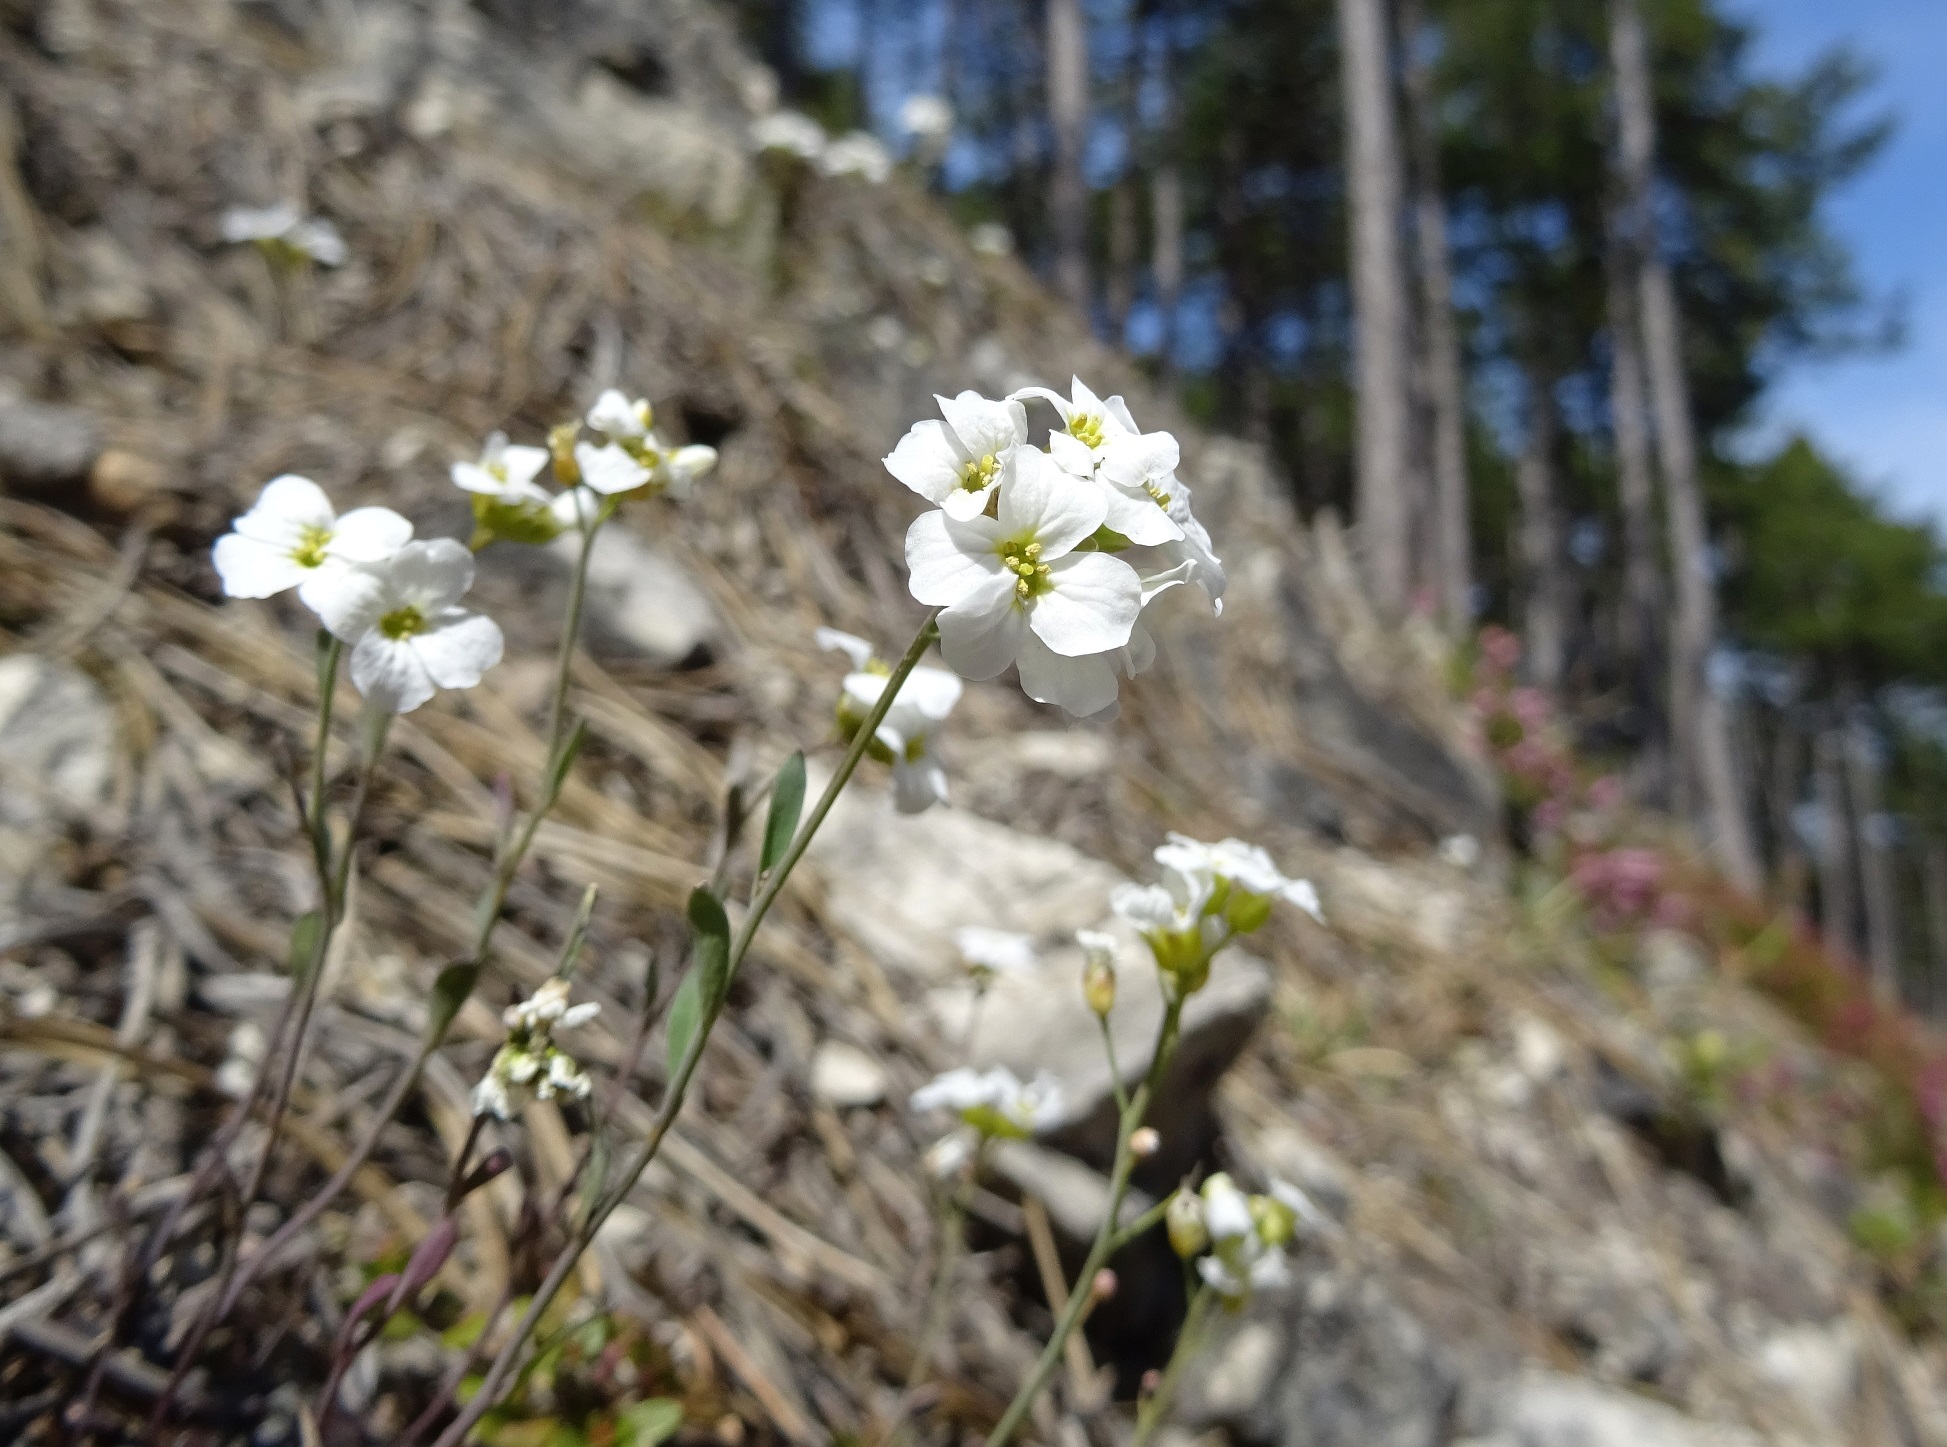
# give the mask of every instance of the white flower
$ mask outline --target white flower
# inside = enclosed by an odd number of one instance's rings
[[[977,1138],[970,1132],[957,1130],[937,1141],[925,1152],[922,1161],[924,1169],[935,1179],[944,1180],[958,1174],[974,1157],[977,1147]]]
[[[934,398],[945,420],[916,422],[883,463],[890,473],[915,493],[944,508],[949,516],[965,521],[982,515],[1011,455],[1027,440],[1026,410],[1019,401],[995,402],[969,390],[950,400],[937,394]]]
[[[1033,386],[1011,393],[1009,400],[1021,400],[1031,397],[1049,401],[1062,417],[1064,431],[1051,435],[1051,451],[1071,452],[1075,443],[1097,461],[1111,443],[1119,439],[1137,437],[1141,434],[1120,395],[1102,400],[1076,376],[1071,378],[1071,397],[1067,398],[1047,387]]]
[[[965,1067],[949,1071],[914,1092],[910,1104],[916,1112],[950,1111],[983,1135],[1022,1139],[1060,1121],[1063,1102],[1059,1080],[1044,1071],[1025,1086],[1010,1070],[998,1066],[984,1072]]]
[[[503,1121],[511,1119],[515,1112],[507,1083],[498,1069],[499,1057],[497,1052],[494,1062],[472,1092],[472,1105],[474,1116],[490,1115]]]
[[[1161,883],[1151,885],[1119,884],[1110,893],[1110,908],[1115,915],[1146,936],[1158,932],[1184,933],[1199,928],[1215,887],[1214,879],[1208,872],[1165,867]]]
[[[1168,511],[1170,518],[1181,530],[1182,538],[1161,547],[1165,556],[1188,568],[1187,581],[1193,582],[1203,590],[1218,614],[1222,613],[1222,599],[1227,586],[1227,577],[1208,532],[1191,511],[1190,489],[1179,480],[1172,482]]]
[[[881,184],[890,178],[893,160],[883,144],[867,132],[853,131],[829,143],[817,160],[820,169],[828,176],[856,175],[871,184]]]
[[[751,127],[751,137],[758,149],[783,152],[808,161],[815,161],[825,152],[828,142],[826,131],[816,120],[799,112],[788,110],[779,110],[756,120]]]
[[[491,497],[509,503],[549,507],[554,500],[548,492],[536,484],[535,479],[549,463],[549,452],[543,448],[510,444],[504,433],[497,431],[488,436],[479,462],[454,462],[449,472],[454,483],[469,493]]]
[[[693,483],[712,471],[718,462],[719,455],[713,447],[692,443],[672,451],[662,451],[660,463],[654,471],[654,479],[672,495],[680,499],[688,496]]]
[[[1292,903],[1322,923],[1322,912],[1316,889],[1310,882],[1284,876],[1263,848],[1229,837],[1212,846],[1171,831],[1166,844],[1158,847],[1153,855],[1159,864],[1178,871],[1207,873],[1250,895]]]
[[[1066,477],[1040,452],[1022,446],[1009,456],[996,518],[953,519],[943,511],[925,512],[909,529],[906,546],[911,592],[922,603],[944,605],[938,619],[944,659],[965,678],[989,679],[1019,661],[1024,692],[1080,715],[1097,712],[1115,700],[1114,671],[1100,661],[1076,663],[1127,644],[1141,607],[1141,582],[1130,565],[1103,553],[1075,551],[1100,526],[1106,510],[1100,494]]]
[[[601,496],[585,486],[578,486],[553,497],[550,504],[551,517],[563,531],[592,525],[598,515],[601,505]]]
[[[1031,938],[1023,934],[981,926],[966,926],[955,931],[953,938],[962,957],[975,971],[996,975],[1018,975],[1033,972],[1039,963]]]
[[[648,484],[652,475],[651,470],[618,443],[611,442],[599,447],[587,442],[578,442],[573,453],[585,487],[604,496],[628,492]]]
[[[349,253],[341,234],[330,221],[320,218],[303,218],[293,205],[278,203],[267,207],[232,207],[225,211],[219,223],[223,240],[234,243],[247,242],[280,246],[295,254],[329,267],[342,265]]]
[[[1118,952],[1118,943],[1115,936],[1107,932],[1088,929],[1077,929],[1074,938],[1083,951],[1087,963],[1113,966]]]
[[[646,399],[631,399],[617,389],[609,388],[601,393],[586,415],[586,425],[612,442],[638,440],[648,436],[653,417],[651,406]]]
[[[1275,1251],[1262,1251],[1248,1254],[1236,1265],[1215,1253],[1198,1258],[1199,1277],[1229,1300],[1242,1301],[1261,1291],[1281,1289],[1289,1284],[1291,1279],[1287,1261],[1283,1254]]]
[[[873,661],[876,655],[872,644],[867,640],[840,630],[822,626],[815,630],[814,640],[822,651],[839,651],[845,653],[852,663],[855,670],[864,671]]]
[[[875,738],[890,756],[893,773],[895,804],[900,813],[917,814],[947,798],[945,769],[933,749],[934,736],[964,691],[960,679],[948,671],[922,666],[913,669],[879,726]],[[862,711],[869,711],[877,702],[889,679],[885,674],[862,670],[847,675],[842,689],[849,700]]]
[[[1014,241],[1012,233],[1008,227],[998,222],[988,221],[975,224],[968,233],[968,241],[971,248],[977,253],[990,256],[1006,256],[1014,251]]]
[[[287,474],[270,481],[250,510],[233,521],[233,531],[218,539],[212,559],[228,597],[265,598],[296,586],[301,600],[317,612],[354,565],[383,561],[410,542],[413,525],[390,508],[362,507],[339,517],[321,488],[305,477]]]
[[[599,1005],[591,1002],[575,1005],[569,1005],[569,987],[565,979],[551,978],[542,984],[528,1000],[509,1006],[503,1013],[503,1023],[511,1030],[542,1031],[549,1032],[557,1028],[574,1028],[590,1021],[599,1013]]]
[[[953,106],[941,96],[921,93],[909,96],[902,105],[898,116],[902,131],[920,140],[937,146],[950,137],[954,124]]]
[[[1290,1281],[1288,1265],[1282,1252],[1264,1238],[1267,1200],[1254,1200],[1236,1187],[1227,1174],[1219,1173],[1207,1180],[1201,1190],[1204,1224],[1210,1238],[1210,1254],[1198,1260],[1199,1277],[1232,1302],[1241,1301],[1257,1291],[1281,1287]]]
[[[319,608],[321,619],[334,635],[353,646],[349,673],[362,694],[401,713],[418,708],[440,688],[470,688],[502,657],[502,632],[492,620],[456,606],[472,583],[475,562],[465,547],[449,538],[409,543],[386,560],[349,569]]]

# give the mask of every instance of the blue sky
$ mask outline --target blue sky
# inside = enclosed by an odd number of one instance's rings
[[[1759,30],[1756,60],[1762,70],[1793,72],[1834,43],[1847,43],[1879,68],[1880,78],[1867,105],[1894,111],[1899,129],[1876,163],[1835,197],[1828,216],[1833,229],[1852,248],[1862,280],[1878,294],[1897,288],[1907,293],[1908,336],[1904,347],[1890,354],[1794,363],[1772,391],[1755,442],[1802,429],[1905,517],[1928,516],[1947,529],[1947,0],[1733,0],[1732,8],[1749,18]]]

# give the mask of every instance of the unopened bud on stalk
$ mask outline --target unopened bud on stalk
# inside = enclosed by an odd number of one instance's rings
[[[1195,1192],[1180,1188],[1171,1199],[1165,1214],[1166,1228],[1171,1247],[1181,1259],[1190,1260],[1205,1250],[1209,1243],[1209,1233],[1205,1222],[1203,1201]]]
[[[1115,1296],[1119,1286],[1119,1281],[1115,1272],[1107,1267],[1097,1271],[1091,1283],[1089,1295],[1091,1308]]]
[[[554,479],[561,486],[571,488],[580,485],[582,478],[580,468],[575,456],[575,448],[580,429],[580,422],[564,422],[553,427],[549,432],[548,441]]]
[[[1117,982],[1114,967],[1115,941],[1112,936],[1092,930],[1080,930],[1076,937],[1085,954],[1083,985],[1085,998],[1092,1011],[1102,1018],[1106,1018],[1115,1004]]]
[[[1152,1368],[1144,1372],[1140,1381],[1139,1394],[1143,1399],[1154,1395],[1161,1385],[1162,1375],[1160,1369]]]
[[[1139,1160],[1153,1156],[1160,1147],[1160,1135],[1154,1128],[1142,1127],[1132,1133],[1129,1142],[1129,1148],[1132,1156]]]

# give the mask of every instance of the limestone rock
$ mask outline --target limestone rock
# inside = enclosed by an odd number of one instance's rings
[[[29,653],[0,659],[0,776],[6,780],[0,791],[0,825],[29,829],[84,817],[103,800],[113,776],[116,733],[114,713],[94,680],[72,666]]]
[[[819,1046],[812,1059],[810,1077],[813,1094],[821,1101],[840,1108],[876,1105],[886,1095],[887,1075],[884,1066],[865,1051],[839,1041],[827,1041]]]
[[[103,448],[103,437],[93,417],[80,409],[31,401],[9,383],[0,382],[0,478],[11,484],[33,488],[53,487],[83,478]]]
[[[681,664],[720,636],[720,621],[713,604],[688,570],[665,553],[646,545],[621,526],[609,526],[599,534],[589,565],[589,622],[595,633],[667,667]],[[579,540],[565,535],[553,545],[556,554],[571,563]]]
[[[1532,1370],[1519,1376],[1498,1392],[1490,1410],[1494,1423],[1492,1441],[1514,1447],[1760,1447],[1761,1438],[1743,1427],[1702,1422],[1649,1399],[1580,1378]]]

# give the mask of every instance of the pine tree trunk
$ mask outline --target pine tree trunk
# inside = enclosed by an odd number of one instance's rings
[[[1828,949],[1845,954],[1854,949],[1850,826],[1843,778],[1845,749],[1842,731],[1829,727],[1818,737],[1814,770],[1814,790],[1820,813],[1820,831],[1818,857],[1819,913],[1821,932]]]
[[[1166,388],[1175,382],[1176,321],[1184,277],[1184,208],[1181,174],[1179,170],[1181,114],[1177,86],[1174,44],[1174,9],[1167,0],[1158,7],[1160,37],[1157,69],[1162,108],[1158,127],[1157,150],[1151,179],[1152,277],[1160,323],[1159,375]]]
[[[1938,1019],[1947,1001],[1943,997],[1947,992],[1947,847],[1938,838],[1929,838],[1921,858],[1923,898],[1928,929],[1929,951],[1928,1010]]]
[[[1406,499],[1410,408],[1406,344],[1406,284],[1402,262],[1400,157],[1394,115],[1384,0],[1337,0],[1347,144],[1346,167],[1350,205],[1355,368],[1357,394],[1355,508],[1362,551],[1376,606],[1387,617],[1402,617],[1409,601],[1411,563]]]
[[[1086,311],[1089,301],[1087,242],[1088,200],[1083,164],[1089,105],[1089,67],[1085,18],[1081,0],[1045,0],[1048,112],[1055,147],[1049,195],[1049,220],[1054,249],[1054,272],[1057,291],[1073,305]]]
[[[1612,215],[1606,255],[1608,324],[1611,346],[1610,407],[1623,526],[1624,572],[1618,639],[1632,704],[1643,713],[1647,746],[1660,751],[1663,732],[1658,719],[1656,675],[1662,593],[1655,524],[1654,479],[1646,405],[1640,333],[1632,283],[1640,268],[1640,259],[1626,252],[1621,228]]]
[[[1884,1003],[1897,1004],[1900,996],[1897,902],[1891,858],[1890,839],[1886,838],[1876,744],[1861,725],[1855,724],[1847,730],[1848,793],[1853,807],[1853,833],[1857,842],[1870,969],[1876,996]]]
[[[1414,164],[1413,214],[1420,278],[1425,389],[1430,416],[1428,434],[1433,495],[1433,545],[1430,551],[1440,610],[1450,633],[1457,638],[1469,630],[1473,617],[1470,495],[1466,451],[1466,402],[1463,363],[1453,308],[1447,210],[1442,189],[1432,64],[1425,45],[1425,24],[1421,0],[1403,0],[1399,13]]]
[[[1525,655],[1532,683],[1551,692],[1559,687],[1565,662],[1566,634],[1565,586],[1561,529],[1556,506],[1555,451],[1557,416],[1551,380],[1536,368],[1528,371],[1527,434],[1517,466],[1517,488],[1520,507],[1520,551],[1525,593],[1523,610]]]
[[[1723,707],[1709,688],[1707,670],[1716,635],[1716,607],[1674,286],[1657,244],[1651,198],[1655,142],[1653,106],[1646,40],[1636,0],[1610,0],[1611,55],[1616,95],[1623,204],[1619,215],[1628,253],[1638,257],[1637,284],[1648,383],[1662,473],[1675,599],[1675,617],[1670,640],[1670,709],[1680,807],[1705,815],[1716,860],[1734,884],[1755,893],[1762,878],[1737,782]]]

